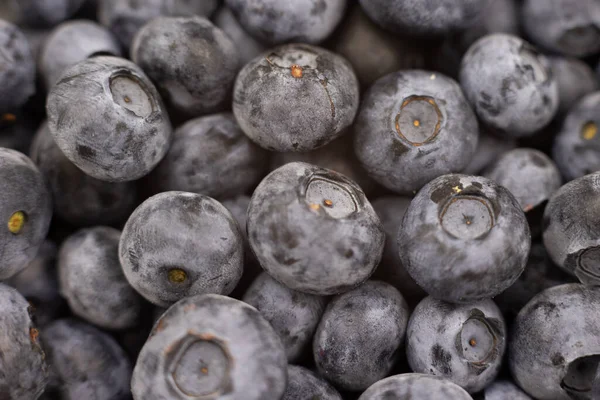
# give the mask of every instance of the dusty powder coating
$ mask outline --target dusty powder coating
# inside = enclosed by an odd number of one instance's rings
[[[120,56],[121,52],[120,45],[111,33],[103,27],[94,22],[86,20],[77,20],[63,23],[52,31],[42,46],[39,58],[39,68],[48,89],[56,83],[66,68],[97,54]]]
[[[156,85],[168,106],[188,117],[195,117],[224,110],[228,106],[235,77],[240,66],[235,44],[223,31],[212,24],[208,19],[200,17],[181,18],[169,17],[161,17],[153,20],[140,29],[134,39],[131,50],[132,60],[139,65]]]
[[[370,281],[350,291],[332,298],[319,324],[313,340],[313,354],[319,374],[341,389],[356,391],[364,390],[377,381],[386,377],[398,359],[404,339],[410,311],[406,302],[398,290],[386,283],[378,281]]]
[[[3,328],[0,334],[0,372],[0,392],[7,399],[35,399],[39,397],[46,387],[47,379],[47,367],[44,351],[39,343],[38,330],[34,327],[30,313],[31,308],[25,298],[14,289],[0,282],[0,324]]]
[[[50,378],[46,392],[47,395],[66,400],[95,399],[124,399],[130,391],[129,387],[132,367],[125,353],[112,337],[91,325],[72,319],[61,319],[55,321],[41,332],[41,340],[46,353],[49,366]]]
[[[402,194],[411,194],[435,177],[452,172],[459,172],[468,164],[476,149],[478,137],[478,122],[459,85],[455,81],[436,72],[413,70],[395,72],[380,79],[368,90],[362,103],[354,127],[355,133],[354,148],[359,160],[371,177],[389,189]]]
[[[285,392],[287,381],[287,361],[282,343],[267,321],[252,307],[240,301],[218,295],[200,295],[183,299],[172,306],[164,313],[155,325],[137,360],[132,379],[132,392],[135,400],[185,400],[191,398],[216,398],[226,400],[242,399],[249,400],[280,400]]]
[[[289,363],[297,361],[306,349],[310,342],[325,308],[327,301],[325,297],[312,295],[291,290],[271,277],[264,271],[258,276],[245,293],[242,300],[246,303],[256,308],[264,318],[268,321],[279,336],[284,345]]]
[[[246,0],[225,0],[225,4],[229,7],[240,23],[248,33],[265,43],[278,44],[289,42],[298,42],[316,44],[327,38],[341,21],[346,7],[346,0],[299,0],[291,1],[269,0],[259,0],[250,2]]]
[[[172,131],[170,121],[158,92],[142,70],[130,61],[116,57],[101,56],[88,59],[68,68],[48,94],[47,103],[48,126],[58,146],[68,159],[87,174],[97,179],[114,182],[135,180],[149,173],[163,157],[170,146]]]
[[[454,303],[467,303],[493,297],[512,285],[522,272],[526,264],[531,242],[529,226],[518,202],[510,192],[487,178],[457,174],[448,174],[435,179],[426,185],[411,202],[397,236],[400,257],[409,274],[433,297]]]
[[[485,388],[482,400],[533,400],[516,385],[510,381],[506,380],[497,380]]]
[[[483,123],[507,136],[520,137],[531,135],[548,124],[557,112],[559,102],[557,85],[552,73],[548,59],[528,43],[516,36],[498,33],[485,36],[472,45],[463,58],[460,69],[460,81],[466,95],[478,116]]]
[[[514,322],[509,347],[509,366],[516,383],[534,398],[542,400],[555,400],[588,399],[600,357],[600,319],[597,312],[600,307],[600,287],[587,287],[581,284],[566,284],[548,289],[535,296],[519,313]]]
[[[56,144],[45,121],[38,130],[31,145],[30,153],[32,160],[43,174],[52,193],[54,212],[67,222],[76,226],[90,226],[100,224],[118,224],[124,222],[135,207],[137,195],[135,182],[107,182],[96,179],[84,173],[67,158]]]
[[[129,285],[122,271],[118,256],[118,248],[121,232],[113,228],[100,226],[92,228],[80,230],[67,238],[61,246],[58,261],[58,272],[61,293],[66,298],[73,313],[95,325],[107,329],[122,329],[132,327],[138,323],[143,302],[141,296]]]
[[[566,180],[572,180],[594,172],[600,170],[600,91],[596,91],[582,98],[571,108],[563,122],[562,127],[555,139],[552,152],[553,157]]]
[[[103,0],[98,2],[98,18],[99,22],[110,30],[118,39],[125,48],[129,48],[135,35],[141,27],[153,19],[163,16],[185,16],[194,15],[210,17],[217,8],[221,0],[153,0],[149,1],[129,0]]]
[[[452,381],[472,394],[481,391],[495,379],[499,372],[506,345],[507,336],[504,319],[499,309],[492,300],[484,300],[466,305],[457,305],[437,300],[429,296],[420,302],[413,312],[408,323],[406,352],[411,371],[441,376]]]
[[[600,218],[598,197],[600,193],[600,173],[594,173],[574,180],[561,187],[550,199],[545,209],[543,220],[543,238],[544,244],[553,261],[559,266],[577,277],[581,282],[591,285],[596,285],[600,283]]]
[[[156,191],[179,190],[193,192],[216,198],[230,198],[247,193],[265,176],[269,157],[266,151],[255,144],[242,132],[231,113],[221,113],[190,120],[175,130],[172,144],[165,157],[149,177],[152,185],[156,185]]]
[[[359,400],[382,400],[389,396],[396,400],[445,400],[449,399],[458,400],[473,400],[471,396],[459,386],[443,378],[425,374],[413,373],[407,373],[388,377],[374,384],[365,391],[359,398]]]
[[[347,291],[367,280],[380,261],[385,239],[385,235],[380,221],[361,189],[352,181],[336,172],[304,163],[293,162],[285,165],[272,172],[259,184],[252,197],[248,210],[247,231],[250,245],[261,265],[271,276],[291,289],[313,294],[328,295]]]
[[[325,49],[304,44],[291,44],[277,47],[261,55],[244,66],[237,77],[234,88],[233,111],[238,122],[244,132],[260,146],[272,151],[308,151],[325,145],[341,135],[352,123],[359,105],[359,88],[357,79],[350,64],[343,58]]]
[[[48,190],[43,176],[32,161],[21,153],[10,149],[0,148],[0,186],[6,190],[0,190],[0,243],[0,281],[9,278],[24,269],[35,257],[47,234],[52,216],[52,208],[51,195]]]
[[[405,0],[401,1],[389,0],[360,0],[361,5],[369,17],[387,30],[401,34],[432,35],[443,35],[455,31],[463,30],[476,21],[480,14],[492,0],[432,0],[428,1],[416,0]]]
[[[119,258],[126,277],[130,284],[149,301],[161,307],[167,307],[184,297],[207,293],[229,294],[235,287],[241,277],[243,268],[243,237],[236,222],[229,211],[218,202],[210,197],[192,193],[172,191],[161,193],[150,198],[143,203],[132,213],[123,230],[119,246]]]
[[[20,31],[18,27],[4,20],[0,20],[0,58],[0,113],[4,113],[16,110],[27,101],[28,98],[34,94],[35,90],[35,79],[36,67],[28,41],[24,34]]]
[[[288,383],[285,394],[281,400],[303,400],[308,399],[331,400],[342,400],[341,396],[332,385],[315,373],[303,367],[294,365],[288,365]]]

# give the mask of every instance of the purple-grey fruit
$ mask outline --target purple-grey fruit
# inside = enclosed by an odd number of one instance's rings
[[[408,373],[388,377],[379,381],[371,386],[360,396],[358,400],[450,400],[472,400],[472,398],[464,389],[448,380],[435,376],[417,373]]]

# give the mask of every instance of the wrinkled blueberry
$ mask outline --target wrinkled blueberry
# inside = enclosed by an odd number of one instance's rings
[[[288,384],[284,395],[281,400],[304,400],[308,399],[323,400],[342,400],[341,395],[331,385],[316,374],[301,366],[289,365],[287,370],[288,372]]]
[[[386,400],[390,399],[399,400],[472,400],[472,398],[464,389],[448,380],[435,376],[416,373],[395,375],[381,380],[369,387],[359,398],[359,400]]]
[[[333,171],[304,163],[294,162],[282,166],[267,176],[254,191],[248,210],[247,231],[250,245],[261,265],[271,276],[291,289],[313,294],[326,295],[340,293],[351,289],[368,279],[380,261],[385,239],[383,228],[379,219],[361,189],[353,182],[344,176]]]
[[[23,105],[35,92],[35,80],[36,66],[30,48],[28,40],[18,27],[4,20],[0,19],[0,57],[0,113],[12,111]]]

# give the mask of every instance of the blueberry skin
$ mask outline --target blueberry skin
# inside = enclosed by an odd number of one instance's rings
[[[552,259],[556,264],[577,277],[581,282],[591,285],[596,285],[600,283],[600,263],[598,263],[598,255],[600,243],[600,216],[597,211],[596,205],[600,190],[600,173],[593,173],[574,180],[562,186],[550,199],[545,210],[543,220],[543,239],[545,247]]]
[[[308,399],[329,400],[342,400],[341,395],[329,383],[318,376],[318,375],[303,367],[294,365],[289,365],[287,370],[288,376],[288,384],[284,395],[281,400],[304,400]]]
[[[241,25],[234,15],[229,7],[223,5],[217,12],[214,17],[214,24],[228,35],[235,44],[241,67],[268,49],[263,43],[262,43],[248,34]]]
[[[271,276],[291,289],[311,294],[328,295],[345,292],[367,280],[379,263],[384,246],[385,236],[381,222],[360,188],[346,177],[333,171],[304,163],[295,162],[286,164],[269,174],[255,190],[248,209],[247,230],[250,245],[261,265]]]
[[[576,58],[556,56],[550,56],[549,59],[553,74],[557,82],[559,98],[559,105],[558,114],[562,116],[569,112],[574,105],[586,95],[596,91],[600,88],[600,83],[594,72],[590,66],[584,62]]]
[[[383,225],[386,237],[384,249],[380,265],[376,269],[373,277],[391,284],[399,290],[402,294],[410,303],[421,300],[426,294],[423,290],[414,280],[406,270],[399,255],[399,250],[396,238],[397,233],[402,223],[403,217],[411,202],[411,198],[399,196],[383,196],[376,199],[371,203],[377,213]]]
[[[503,380],[497,380],[485,388],[482,400],[533,400],[517,386],[513,383],[509,381]]]
[[[37,252],[47,235],[52,215],[52,207],[51,196],[47,188],[43,176],[33,162],[23,154],[14,150],[0,148],[0,187],[6,188],[0,192],[0,241],[2,245],[0,249],[0,280],[5,280],[23,270],[35,257]]]
[[[107,329],[123,329],[135,326],[139,321],[143,300],[129,284],[125,278],[119,262],[118,248],[121,232],[111,227],[96,226],[92,228],[79,230],[64,241],[61,246],[58,261],[58,270],[61,294],[65,297],[73,313],[78,316],[99,327]]]
[[[168,106],[188,117],[195,117],[224,110],[229,105],[230,95],[239,65],[239,61],[235,44],[223,31],[215,26],[206,18],[196,16],[194,17],[163,17],[155,18],[140,29],[134,38],[131,49],[131,59],[139,65],[156,85]]]
[[[39,128],[33,140],[30,151],[32,160],[37,166],[45,178],[52,194],[54,209],[56,215],[74,226],[90,226],[102,224],[119,224],[125,222],[135,207],[137,195],[136,185],[132,182],[107,182],[99,180],[87,175],[72,163],[62,152],[55,142],[48,128],[47,122],[43,122]]]
[[[368,90],[362,103],[354,126],[355,132],[354,148],[358,158],[371,177],[392,191],[402,194],[410,194],[419,189],[432,179],[444,174],[461,171],[468,163],[475,151],[479,133],[477,120],[460,87],[455,81],[438,73],[420,70],[411,70],[392,73],[380,79]]]
[[[52,27],[68,19],[78,11],[86,0],[7,0],[9,8],[18,22],[26,25],[38,27]]]
[[[456,174],[448,174],[435,179],[426,185],[411,202],[397,236],[400,258],[409,273],[422,288],[435,298],[454,303],[468,303],[494,297],[514,283],[525,267],[531,243],[530,231],[524,214],[518,202],[508,190],[486,178]]]
[[[188,297],[171,306],[156,323],[138,358],[133,375],[131,388],[135,400],[184,400],[193,397],[227,400],[280,400],[285,391],[287,382],[287,368],[285,350],[276,333],[256,309],[240,301],[214,294]]]
[[[518,147],[516,139],[508,137],[500,137],[492,134],[484,128],[480,133],[477,147],[474,154],[466,168],[463,171],[464,174],[471,175],[479,175],[487,167],[498,159],[503,154]]]
[[[50,379],[47,392],[55,393],[62,400],[94,399],[99,400],[124,400],[128,398],[132,367],[124,351],[111,336],[90,325],[74,319],[60,319],[49,325],[41,334],[42,343],[47,354],[50,368]]]
[[[4,20],[0,20],[0,48],[2,48],[2,52],[0,56],[0,113],[10,112],[11,110],[15,110],[24,104],[35,92],[35,79],[36,67],[27,38],[18,27]]]
[[[352,391],[361,391],[388,375],[397,359],[404,339],[410,311],[406,302],[398,290],[386,283],[378,281],[369,281],[348,292],[332,298],[319,324],[313,340],[313,354],[319,374],[339,388]]]
[[[474,23],[492,0],[435,0],[431,1],[411,0],[396,1],[392,0],[359,0],[360,4],[371,19],[387,30],[400,34],[435,36],[444,35],[454,31],[462,30]]]
[[[389,399],[402,400],[472,400],[472,398],[464,389],[448,380],[435,376],[417,373],[407,373],[405,374],[396,375],[380,380],[371,386],[360,396],[358,400],[385,400]]]
[[[1,356],[0,361],[0,392],[5,400],[37,399],[45,389],[47,382],[47,368],[44,351],[38,340],[38,331],[34,326],[30,316],[30,305],[22,295],[14,289],[0,282],[0,352]]]
[[[532,210],[548,200],[562,185],[562,179],[559,170],[551,159],[539,150],[527,148],[519,148],[507,152],[498,158],[496,162],[487,168],[483,175],[509,190],[517,200],[525,213]]]
[[[229,294],[235,287],[242,274],[243,266],[243,237],[237,224],[228,210],[215,200],[209,197],[192,193],[174,191],[161,193],[147,199],[132,213],[124,227],[119,244],[119,258],[127,280],[141,295],[154,304],[163,307],[167,307],[184,297],[207,293]]]
[[[156,89],[141,69],[131,62],[117,57],[101,56],[88,59],[68,68],[48,94],[47,103],[48,126],[58,146],[68,159],[84,172],[94,178],[110,182],[131,181],[148,174],[165,155],[170,145],[172,130],[168,115]]]
[[[266,43],[274,45],[289,42],[298,42],[316,44],[327,38],[333,31],[342,19],[346,6],[346,0],[297,0],[292,2],[276,0],[261,0],[250,2],[243,0],[225,0],[225,4],[229,7],[244,29],[253,36]]]
[[[514,323],[509,344],[509,366],[516,383],[532,397],[542,400],[565,400],[589,397],[600,351],[600,287],[589,287],[579,284],[565,284],[548,289],[535,296],[519,313]]]
[[[411,315],[407,329],[407,356],[410,367],[415,372],[441,376],[452,381],[470,393],[474,393],[483,389],[495,379],[498,374],[505,349],[507,336],[505,322],[500,310],[493,301],[488,299],[464,305],[457,305],[444,302],[428,296],[420,302]]]
[[[460,82],[465,93],[481,122],[507,136],[518,137],[529,136],[547,125],[553,118],[558,108],[559,100],[557,83],[552,74],[549,61],[527,42],[513,35],[497,33],[484,36],[472,45],[463,58],[460,69]]]
[[[43,328],[59,316],[65,303],[59,292],[59,286],[56,271],[57,246],[52,242],[47,240],[41,245],[35,258],[28,265],[24,270],[3,282],[6,284],[18,290],[26,299],[31,307],[36,326]]]
[[[272,151],[308,151],[325,145],[341,135],[352,123],[359,105],[359,87],[357,79],[350,64],[343,58],[323,48],[302,44],[290,44],[277,47],[257,57],[243,67],[235,81],[233,99],[233,112],[243,131],[260,146]]]
[[[192,0],[145,0],[141,2],[138,0],[102,0],[98,2],[98,19],[101,24],[111,30],[125,48],[129,48],[135,35],[141,27],[155,18],[162,16],[186,16],[197,15],[209,18],[217,8],[221,0],[204,0],[200,1]]]
[[[600,91],[596,91],[581,98],[570,110],[566,116],[559,132],[555,138],[552,150],[552,156],[565,179],[569,181],[600,170],[600,136],[597,132],[600,128]]]
[[[63,23],[52,30],[42,46],[39,58],[39,68],[47,88],[51,88],[59,79],[61,75],[68,67],[86,59],[91,56],[101,53],[105,55],[121,56],[120,45],[111,32],[97,23],[87,20],[76,20]]]
[[[291,290],[272,278],[264,271],[255,280],[250,286],[241,300],[256,308],[278,334],[286,350],[288,362],[294,362],[298,360],[311,340],[323,313],[327,302],[325,297],[311,295]]]
[[[540,46],[552,52],[556,52],[575,57],[582,57],[600,52],[600,33],[597,28],[600,23],[600,4],[594,0],[558,0],[551,3],[541,2],[534,0],[524,0],[522,8],[523,20],[523,28],[532,41]]]
[[[150,177],[158,192],[176,190],[193,192],[216,198],[229,198],[246,193],[253,188],[266,174],[268,158],[267,152],[255,144],[242,132],[231,113],[220,113],[191,120],[175,130],[172,144],[165,157],[153,172]]]

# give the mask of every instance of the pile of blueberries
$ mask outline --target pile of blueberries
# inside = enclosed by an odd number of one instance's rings
[[[600,0],[1,0],[0,11],[0,400],[600,400]]]

